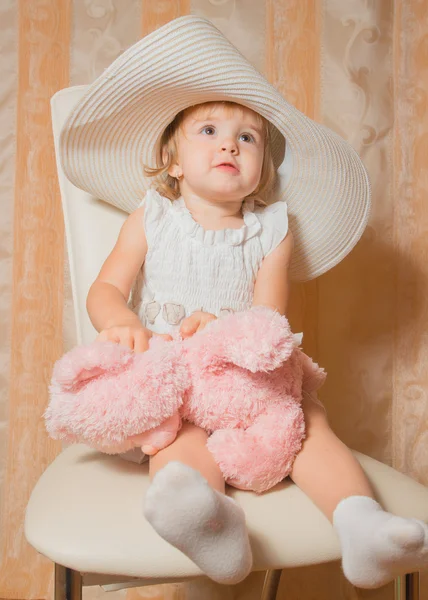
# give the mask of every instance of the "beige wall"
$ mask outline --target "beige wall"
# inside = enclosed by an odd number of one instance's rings
[[[0,2],[0,196],[1,259],[0,414],[0,598],[49,598],[52,591],[52,566],[25,543],[22,524],[26,502],[39,475],[60,449],[44,433],[42,418],[52,364],[75,341],[68,276],[64,264],[64,237],[50,126],[49,99],[60,87],[91,82],[122,50],[175,16],[191,13],[207,16],[297,107],[345,137],[364,158],[373,183],[373,209],[368,228],[354,251],[338,267],[309,284],[294,286],[290,317],[294,330],[305,332],[305,350],[327,369],[329,377],[321,393],[335,431],[350,446],[388,463],[428,485],[428,375],[424,368],[428,357],[427,321],[428,313],[427,209],[428,175],[428,0],[258,0],[177,0],[153,2],[141,0],[25,0]],[[393,598],[393,585],[371,592],[354,589],[341,576],[339,563],[284,573],[279,597],[325,600],[368,598],[385,600]],[[112,593],[107,599],[212,600],[256,599],[262,576],[254,575],[233,589],[202,582]],[[100,589],[87,590],[85,598],[106,596]],[[424,574],[422,600],[428,600],[428,577]]]

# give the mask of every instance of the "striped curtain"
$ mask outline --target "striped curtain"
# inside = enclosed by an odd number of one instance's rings
[[[53,593],[52,564],[29,547],[23,535],[23,521],[27,500],[40,474],[61,450],[45,433],[42,419],[53,362],[76,342],[50,119],[50,98],[59,88],[92,82],[124,49],[174,17],[191,13],[208,17],[291,102],[312,118],[332,128],[349,141],[367,164],[373,187],[373,209],[368,227],[356,248],[340,265],[311,283],[293,285],[290,318],[294,331],[304,331],[305,349],[330,374],[320,394],[334,430],[348,446],[372,456],[428,485],[428,339],[425,331],[428,320],[428,207],[428,0],[158,0],[4,0],[0,2],[0,219],[1,319],[0,354],[0,599],[49,599]],[[371,592],[354,589],[343,577],[338,563],[285,572],[278,598],[356,599],[360,598],[393,599],[393,585]],[[173,600],[257,599],[263,574],[254,574],[238,586],[224,587],[206,581],[111,592],[107,598]],[[106,596],[100,588],[85,589],[85,599]],[[421,599],[428,600],[428,577],[423,574]]]

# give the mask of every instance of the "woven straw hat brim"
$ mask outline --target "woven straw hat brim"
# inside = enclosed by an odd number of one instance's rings
[[[248,107],[262,115],[271,123],[272,142],[274,161],[278,169],[278,185],[272,196],[272,201],[285,200],[288,206],[290,227],[296,242],[289,276],[296,281],[306,281],[321,275],[339,263],[352,249],[361,237],[368,221],[370,209],[370,186],[366,170],[359,156],[347,142],[328,128],[311,120],[286,101],[283,97],[240,53],[212,23],[202,18],[191,15],[173,20],[145,37],[122,54],[92,83],[65,123],[60,136],[60,156],[64,173],[74,185],[127,212],[135,210],[154,180],[143,175],[143,165],[156,166],[156,148],[163,131],[179,112],[188,106],[214,100],[230,100]]]

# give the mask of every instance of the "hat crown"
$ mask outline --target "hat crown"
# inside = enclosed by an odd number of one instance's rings
[[[165,128],[181,110],[193,105],[216,100],[225,100],[241,104],[261,114],[270,122],[272,152],[278,175],[278,185],[272,193],[272,202],[286,198],[295,243],[290,275],[292,279],[300,281],[311,279],[330,269],[347,255],[361,237],[368,219],[370,208],[370,188],[367,173],[358,155],[348,143],[328,128],[311,120],[294,107],[266,80],[209,20],[191,14],[174,20],[154,31],[126,50],[87,88],[61,131],[59,153],[64,173],[75,185],[128,212],[134,211],[153,181],[144,175],[143,166],[156,166],[156,150]]]

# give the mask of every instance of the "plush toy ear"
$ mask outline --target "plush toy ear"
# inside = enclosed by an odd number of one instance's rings
[[[53,371],[51,384],[66,391],[72,390],[77,386],[101,374],[108,372],[115,373],[124,369],[133,358],[133,353],[129,348],[116,343],[107,341],[108,342],[95,342],[85,345],[77,346],[65,354],[55,363]]]
[[[194,343],[191,349],[197,351],[201,368],[210,371],[215,371],[230,363],[254,372],[263,371],[268,372],[277,369],[289,358],[295,347],[295,342],[287,319],[276,311],[262,306],[257,306],[245,311],[233,313],[212,322],[198,336],[194,336]]]

